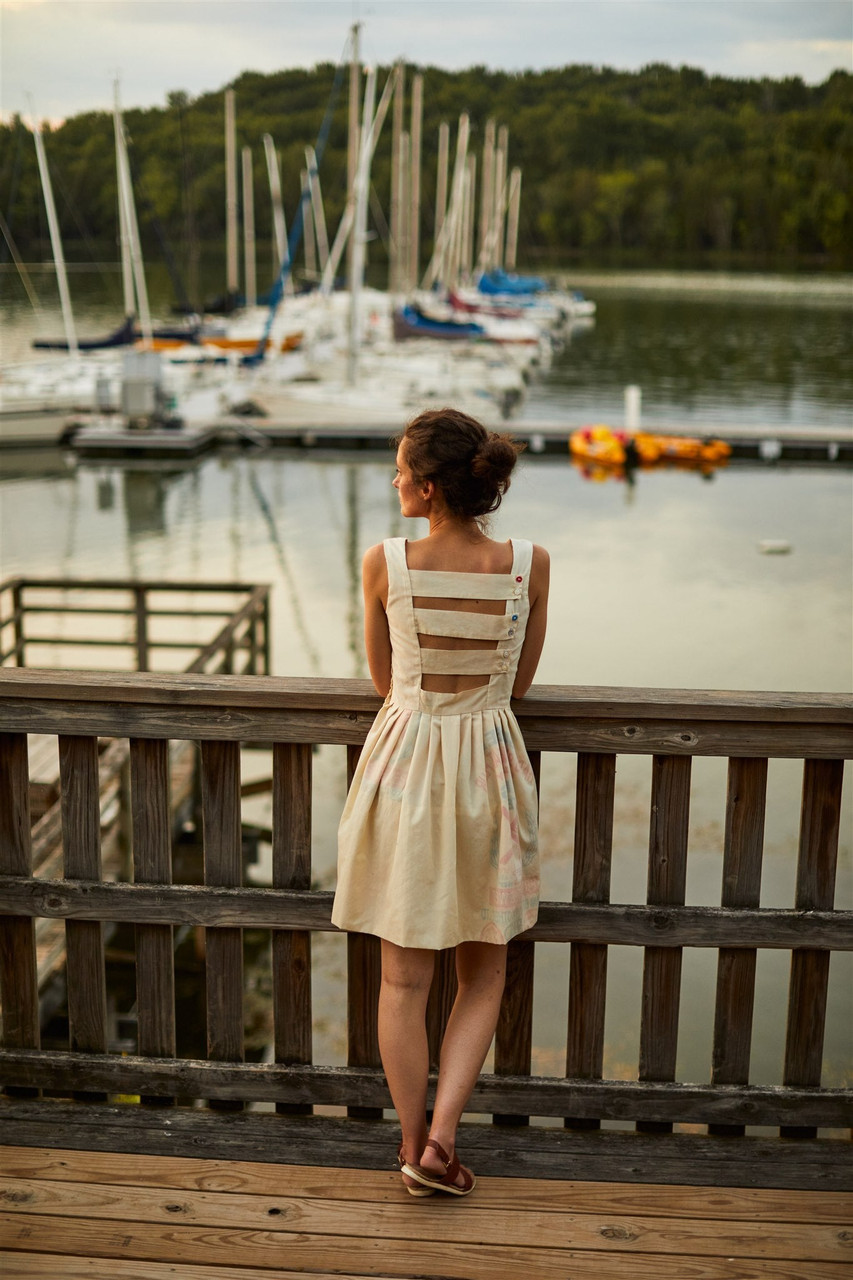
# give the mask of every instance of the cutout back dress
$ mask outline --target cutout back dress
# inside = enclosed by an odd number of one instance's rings
[[[509,703],[529,615],[528,591],[533,544],[512,539],[512,568],[508,574],[409,570],[404,537],[383,543],[388,573],[387,615],[392,649],[392,687],[367,736],[339,825],[338,881],[331,921],[343,930],[375,934],[401,946],[442,949],[473,940],[502,944],[536,922],[539,898],[537,790],[520,729]],[[429,689],[430,676],[461,675],[470,686],[452,694]]]

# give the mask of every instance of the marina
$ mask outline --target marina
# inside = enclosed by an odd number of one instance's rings
[[[853,903],[853,630],[851,277],[597,269],[518,270],[523,185],[507,122],[461,113],[424,146],[424,76],[361,64],[357,24],[348,43],[347,171],[338,225],[326,227],[323,156],[347,65],[341,61],[293,200],[273,134],[238,138],[235,89],[225,89],[225,236],[194,300],[225,290],[221,306],[170,318],[176,274],[143,259],[135,203],[142,195],[116,84],[112,117],[120,265],[68,271],[51,187],[50,131],[33,128],[52,261],[0,269],[4,350],[0,379],[0,1137],[0,1270],[9,1277],[258,1280],[263,1276],[576,1280],[837,1280],[848,1265],[852,1203]],[[332,925],[339,815],[381,700],[366,675],[359,563],[366,546],[425,531],[400,519],[390,442],[419,410],[451,403],[526,445],[507,503],[489,519],[491,536],[535,539],[552,553],[549,635],[534,688],[514,705],[537,787],[543,900],[535,924],[511,940],[497,1033],[459,1129],[460,1152],[480,1181],[464,1210],[446,1196],[410,1203],[393,1162],[399,1134],[378,1046],[379,939]],[[427,1013],[431,1098],[457,980],[452,951],[439,953]],[[583,237],[613,218],[619,173],[583,216]],[[271,202],[266,260],[255,239],[255,199]],[[258,262],[272,259],[271,291],[259,300]],[[420,198],[427,171],[435,213]]]

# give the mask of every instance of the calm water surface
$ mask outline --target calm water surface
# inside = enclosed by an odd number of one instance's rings
[[[849,691],[853,648],[853,554],[851,550],[851,473],[848,469],[729,466],[708,479],[682,472],[642,473],[632,489],[619,482],[590,483],[562,457],[526,459],[493,525],[495,537],[528,537],[549,547],[554,562],[550,629],[539,677],[543,683],[772,690]],[[243,580],[273,584],[273,671],[290,675],[364,676],[358,567],[363,548],[389,535],[420,533],[398,516],[390,456],[218,455],[179,471],[75,464],[59,455],[0,459],[0,529],[3,573]],[[842,425],[853,411],[853,377],[844,356],[851,315],[846,306],[738,297],[729,303],[672,292],[634,291],[610,283],[600,294],[595,327],[576,333],[546,382],[534,388],[525,416],[619,422],[625,383],[642,385],[646,420],[693,423],[724,421]],[[644,901],[651,768],[642,758],[619,757],[612,900]],[[687,901],[719,904],[725,803],[725,762],[697,760],[694,769]],[[770,766],[762,906],[790,906],[793,900],[801,765],[775,760]],[[543,769],[543,897],[558,898],[570,893],[574,758],[551,756]],[[678,1077],[705,1081],[710,1071],[716,958],[709,951],[686,950]],[[605,1074],[636,1075],[641,969],[633,948],[611,949]],[[752,1079],[780,1081],[789,958],[782,952],[759,956]],[[539,946],[534,1070],[563,1071],[568,955],[563,946]],[[344,951],[340,937],[316,938],[317,1060],[340,1061],[342,1051]],[[333,886],[335,817],[344,799],[341,753],[326,748],[316,755],[315,882]],[[824,1084],[840,1084],[850,1069],[853,974],[849,956],[834,956]],[[853,904],[850,780],[848,776],[837,905]],[[788,555],[761,555],[758,544],[768,537],[790,543]],[[263,776],[269,762],[246,752],[244,776]],[[246,817],[269,821],[264,799],[247,802]],[[73,661],[49,651],[32,662]]]

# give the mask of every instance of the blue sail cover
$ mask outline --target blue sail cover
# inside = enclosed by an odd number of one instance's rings
[[[491,295],[508,294],[515,296],[523,296],[547,291],[548,285],[546,281],[540,277],[509,274],[501,268],[496,268],[487,273],[483,273],[478,282],[477,286],[482,293]]]

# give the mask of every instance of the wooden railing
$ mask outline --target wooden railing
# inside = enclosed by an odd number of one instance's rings
[[[349,777],[380,701],[364,681],[70,673],[0,670],[0,986],[4,1015],[0,1079],[8,1090],[137,1095],[145,1102],[205,1098],[209,1109],[133,1107],[98,1108],[98,1125],[86,1105],[14,1097],[0,1104],[7,1141],[53,1145],[58,1116],[67,1145],[114,1143],[127,1150],[172,1150],[180,1133],[196,1153],[246,1155],[262,1146],[268,1158],[324,1163],[385,1163],[393,1141],[380,1117],[391,1104],[379,1063],[376,1023],[378,940],[347,936],[347,1066],[312,1064],[311,934],[330,930],[331,893],[312,889],[312,746],[336,743],[346,750]],[[483,1172],[792,1186],[851,1185],[851,1145],[836,1133],[853,1123],[853,1090],[820,1087],[831,952],[853,949],[853,912],[833,909],[844,761],[853,755],[853,701],[839,696],[537,687],[515,707],[537,772],[542,752],[577,752],[576,800],[571,901],[542,903],[538,924],[509,945],[509,978],[496,1036],[494,1072],[478,1082],[470,1111],[493,1116],[493,1125],[469,1125],[463,1140]],[[729,758],[721,906],[690,906],[685,900],[690,764],[696,755]],[[647,903],[609,902],[616,759],[622,753],[653,757]],[[788,910],[759,907],[767,763],[772,756],[804,761],[796,897]],[[96,738],[130,738],[134,883],[103,883],[98,844]],[[48,880],[32,876],[27,789],[27,732],[60,735],[65,876]],[[204,885],[172,884],[166,759],[171,738],[201,742]],[[712,1079],[699,1085],[675,1080],[683,948],[718,950]],[[639,948],[643,967],[640,1049],[636,1080],[602,1079],[608,944]],[[777,1087],[748,1084],[757,953],[765,949],[791,951],[784,1078]],[[536,943],[568,943],[570,974],[565,1077],[530,1075]],[[272,752],[272,888],[247,887],[241,883],[240,741],[268,744]],[[139,1046],[133,1057],[107,1053],[102,921],[135,924]],[[176,1058],[173,929],[184,923],[206,930],[207,1060]],[[33,923],[41,916],[66,920],[69,1050],[41,1050],[33,954]],[[242,928],[273,931],[273,1062],[244,1062]],[[428,1013],[434,1056],[454,988],[449,955],[440,964]],[[274,1102],[279,1115],[223,1115],[225,1109]],[[311,1113],[329,1104],[348,1108],[349,1120]],[[778,1135],[745,1134],[745,1126],[772,1127]]]
[[[265,674],[270,673],[269,586],[240,583],[193,583],[147,580],[39,578],[17,577],[0,582],[0,665],[33,666],[33,655],[66,648],[73,652],[90,649],[98,654],[98,667],[103,667],[105,649],[114,658],[124,656],[133,670],[156,670],[170,653],[186,655],[179,669],[200,673]],[[187,638],[187,625],[200,620],[208,633],[203,640]]]

